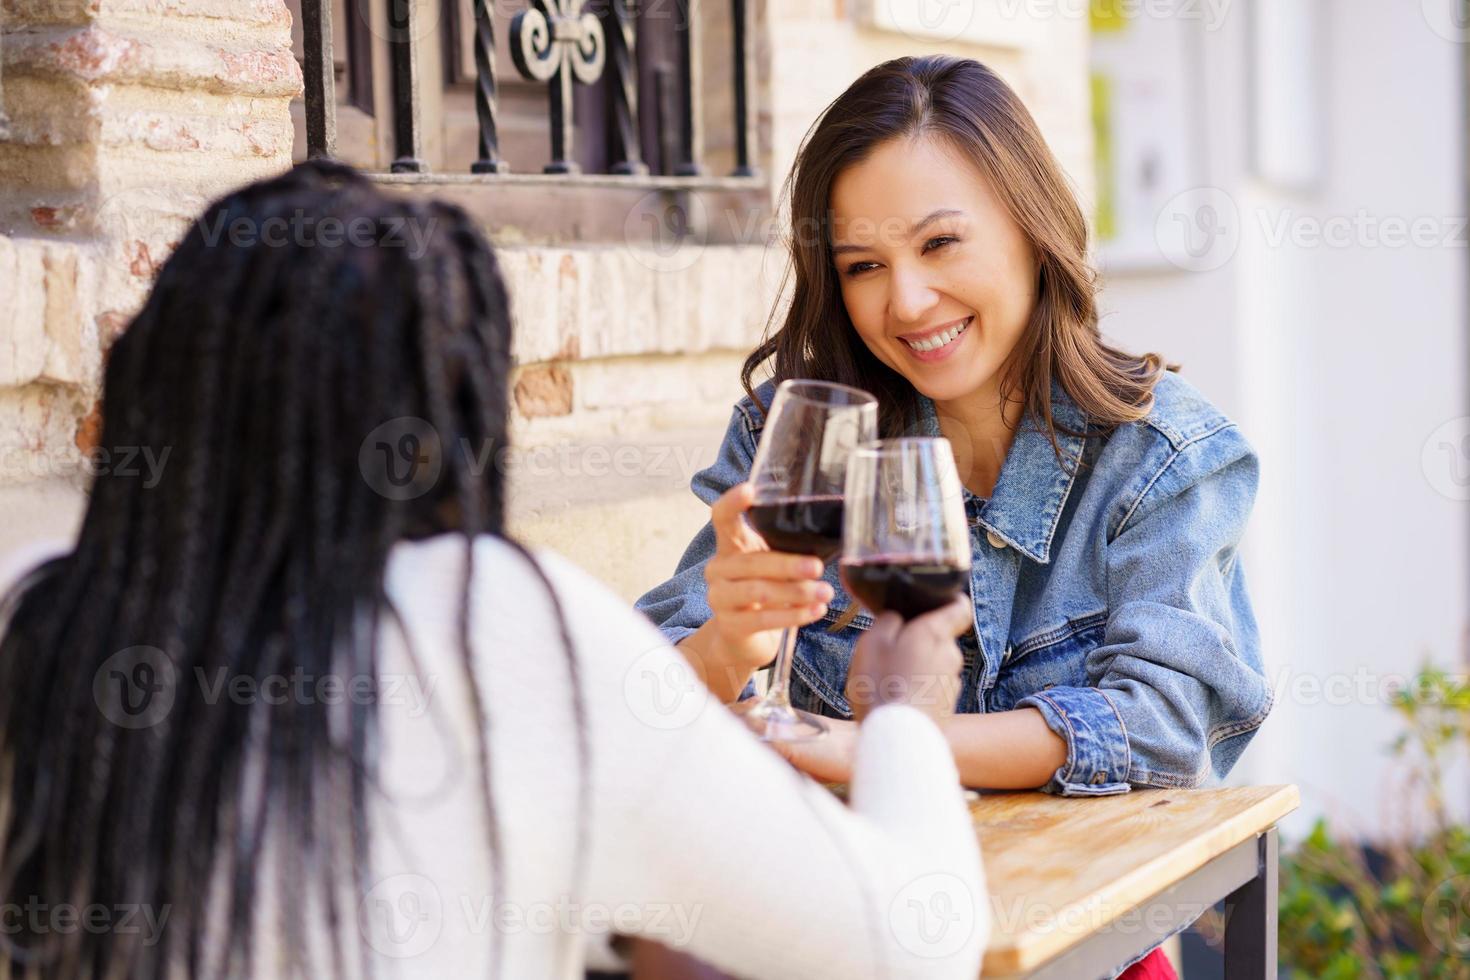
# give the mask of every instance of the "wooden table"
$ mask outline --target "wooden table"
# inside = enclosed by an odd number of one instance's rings
[[[1134,790],[1121,795],[1093,798],[1065,798],[1037,793],[986,793],[970,805],[983,850],[991,901],[992,933],[982,968],[985,978],[1017,976],[1095,980],[1184,927],[1221,899],[1227,901],[1226,978],[1276,977],[1277,821],[1300,804],[1295,785],[1189,790]]]

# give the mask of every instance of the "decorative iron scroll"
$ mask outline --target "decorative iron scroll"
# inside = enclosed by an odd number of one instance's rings
[[[536,0],[533,7],[516,15],[510,29],[510,48],[517,70],[528,80],[550,82],[552,161],[544,168],[547,173],[577,173],[581,169],[572,158],[572,88],[574,80],[589,85],[600,78],[606,61],[607,45],[601,22],[595,14],[585,10],[585,0]]]

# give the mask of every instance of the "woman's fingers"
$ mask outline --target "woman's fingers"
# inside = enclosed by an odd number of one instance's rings
[[[835,593],[830,585],[821,580],[781,581],[763,578],[748,579],[716,579],[710,583],[707,598],[712,610],[736,610],[757,607],[763,608],[782,607],[806,607],[829,603]]]
[[[875,616],[872,626],[864,635],[862,639],[867,641],[864,646],[869,647],[886,648],[894,643],[903,627],[905,621],[897,613],[889,612],[882,612]]]
[[[729,488],[711,507],[711,521],[717,538],[716,553],[705,565],[704,576],[708,586],[706,598],[714,615],[710,621],[725,653],[741,664],[768,662],[770,642],[760,636],[775,630],[805,626],[824,617],[834,590],[821,580],[823,563],[814,557],[773,552],[745,522],[744,515],[754,501],[754,489],[747,483]]]
[[[821,561],[813,557],[770,551],[759,551],[719,556],[710,560],[707,577],[732,580],[766,579],[771,580],[815,580],[821,576],[823,568]]]
[[[974,613],[969,596],[958,597],[944,606],[916,618],[907,624],[906,630],[927,634],[937,643],[945,644],[969,631],[974,626]]]
[[[726,628],[732,635],[747,636],[771,630],[802,627],[820,619],[828,612],[826,604],[815,604],[809,606],[729,611],[718,613],[719,618],[725,622]]]
[[[863,718],[877,704],[899,702],[918,707],[937,720],[952,712],[959,688],[959,674],[964,662],[954,638],[973,626],[973,611],[968,597],[964,597],[906,623],[891,612],[877,616],[873,625],[859,641],[850,664],[846,691],[856,717]]]
[[[717,499],[711,507],[711,521],[717,538],[716,555],[733,554],[764,548],[764,541],[744,522],[743,515],[754,502],[754,488],[748,483],[741,483],[729,489]]]

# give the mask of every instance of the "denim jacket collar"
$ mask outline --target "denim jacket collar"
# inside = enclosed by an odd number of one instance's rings
[[[983,501],[965,490],[967,510],[977,523],[1035,561],[1046,565],[1049,561],[1051,544],[1082,457],[1086,439],[1058,431],[1057,440],[1068,466],[1061,465],[1041,420],[1027,416],[1018,428],[989,502]],[[1052,412],[1057,426],[1082,432],[1087,418],[1058,383],[1052,383]],[[919,427],[923,436],[941,436],[936,409],[931,399],[919,396]]]

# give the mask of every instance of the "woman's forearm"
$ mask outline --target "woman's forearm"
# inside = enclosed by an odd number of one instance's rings
[[[733,666],[727,658],[721,656],[718,638],[714,632],[711,622],[707,622],[693,633],[687,636],[676,645],[688,661],[702,682],[721,703],[729,704],[737,700],[741,692],[753,673]]]
[[[958,714],[951,717],[941,726],[951,746],[962,783],[967,787],[995,789],[1036,789],[1047,783],[1058,768],[1067,762],[1067,742],[1050,729],[1039,711],[1029,708],[985,714]]]
[[[961,780],[967,787],[995,789],[1035,789],[1046,784],[1067,759],[1067,742],[1050,730],[1040,712],[1031,707],[1017,710],[984,714],[956,714],[941,726],[950,744]],[[754,671],[738,668],[720,654],[718,638],[709,622],[676,644],[707,688],[723,703],[735,702]]]

